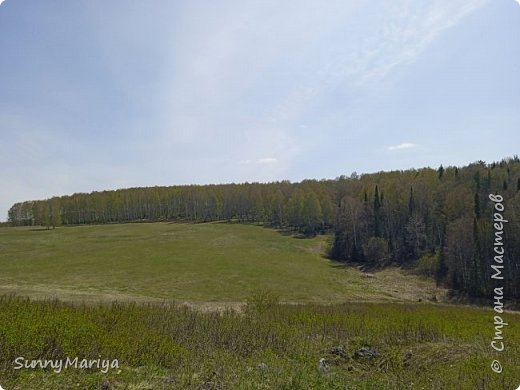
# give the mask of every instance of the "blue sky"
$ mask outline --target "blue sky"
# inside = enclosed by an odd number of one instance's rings
[[[273,0],[251,1],[68,1],[0,0],[0,220],[4,219],[13,202],[81,192],[136,186],[332,178],[345,174],[428,166],[461,165],[480,159],[490,161],[520,153],[520,5],[513,0],[349,1]]]

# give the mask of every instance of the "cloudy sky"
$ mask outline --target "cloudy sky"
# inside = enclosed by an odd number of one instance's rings
[[[415,167],[464,164],[480,159],[490,161],[520,153],[520,6],[515,0],[415,0],[373,1],[316,0],[130,1],[0,0],[0,220],[6,220],[7,210],[14,202],[80,192],[136,186],[332,178],[345,174]]]

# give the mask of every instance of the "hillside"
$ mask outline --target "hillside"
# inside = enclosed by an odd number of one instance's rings
[[[0,265],[2,272],[0,279],[0,291],[17,293],[34,297],[59,297],[64,299],[157,301],[170,300],[193,302],[213,302],[214,306],[221,302],[241,302],[254,293],[268,291],[279,296],[283,302],[303,302],[328,303],[351,301],[402,301],[427,300],[437,295],[439,300],[444,293],[442,289],[436,289],[432,280],[426,280],[396,269],[390,269],[368,276],[356,268],[326,259],[324,255],[330,236],[319,236],[309,239],[302,239],[283,232],[254,225],[219,223],[192,224],[170,223],[139,223],[61,227],[53,230],[28,228],[0,228]]]

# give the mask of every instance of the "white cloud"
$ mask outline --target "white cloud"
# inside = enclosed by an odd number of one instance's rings
[[[520,0],[515,0],[516,1],[520,6]],[[520,387],[519,388],[520,390]]]
[[[256,160],[256,163],[259,164],[269,164],[276,163],[278,161],[277,158],[269,157],[264,157],[266,158],[261,158]]]
[[[0,6],[4,1],[6,0],[0,0]]]
[[[391,151],[395,150],[410,149],[419,146],[413,143],[402,143],[397,145],[392,146],[388,146],[387,149]]]
[[[367,82],[378,82],[387,76],[392,70],[401,65],[412,62],[444,31],[460,22],[464,16],[484,5],[488,0],[455,0],[450,2],[438,1],[423,3],[412,1],[389,2],[384,5],[381,13],[380,26],[372,21],[372,29],[361,37],[344,60],[348,78],[355,80],[355,84],[363,84]]]
[[[264,158],[259,158],[253,161],[248,159],[239,161],[239,164],[242,165],[249,165],[253,163],[256,164],[273,164],[278,162],[278,159],[273,157],[262,157]]]
[[[318,1],[302,2],[291,0],[282,5],[273,0],[262,2],[224,2],[209,8],[196,0],[183,8],[182,17],[175,20],[168,35],[173,39],[164,49],[172,65],[167,68],[158,110],[167,124],[154,140],[157,150],[177,150],[176,155],[190,154],[207,155],[219,149],[231,164],[229,175],[247,170],[256,164],[269,165],[269,174],[282,176],[296,165],[298,158],[321,146],[326,139],[310,129],[333,127],[338,114],[341,119],[349,107],[342,106],[337,112],[327,111],[331,97],[341,93],[355,98],[366,87],[376,86],[381,91],[380,82],[402,65],[411,62],[420,54],[445,30],[461,21],[463,17],[490,0],[434,0],[428,3],[400,0],[395,6],[389,2],[371,1],[347,2],[332,0],[324,7]],[[252,156],[283,156],[276,161]],[[239,153],[233,146],[234,142],[243,145]],[[309,129],[299,127],[301,123],[308,123]]]

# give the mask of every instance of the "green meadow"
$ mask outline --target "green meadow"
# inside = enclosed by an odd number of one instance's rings
[[[509,311],[502,316],[510,325],[503,330],[505,352],[495,352],[489,347],[494,333],[493,310],[447,303],[445,290],[437,289],[434,282],[395,268],[367,274],[356,268],[328,260],[324,255],[331,236],[319,236],[307,239],[255,225],[228,223],[183,224],[179,223],[138,223],[50,228],[1,228],[0,238],[0,385],[7,389],[321,389],[515,389],[520,383],[520,315]],[[68,358],[118,360],[118,367],[109,370],[68,368],[57,374],[52,368],[14,370],[18,359],[63,361]],[[492,373],[490,365],[497,358],[504,368],[501,374]]]
[[[0,291],[35,297],[56,297],[68,300],[134,300],[141,301],[174,300],[196,304],[239,303],[255,293],[268,291],[280,297],[283,302],[313,303],[333,303],[362,300],[366,301],[430,299],[437,292],[433,283],[394,269],[374,275],[367,275],[358,270],[326,259],[323,254],[331,236],[320,236],[310,239],[300,239],[284,232],[253,225],[221,223],[184,224],[180,223],[131,223],[125,224],[76,226],[53,229],[33,228],[0,228]]]

